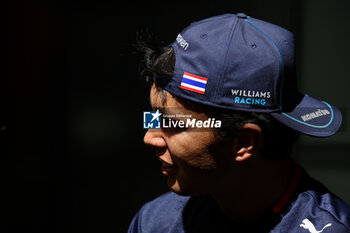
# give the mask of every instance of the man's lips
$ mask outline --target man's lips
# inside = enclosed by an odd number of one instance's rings
[[[168,151],[167,150],[166,148],[157,148],[156,153],[157,158],[160,160],[161,164],[161,172],[166,176],[173,175],[177,172],[178,168],[171,160],[171,162],[167,159],[168,157],[164,154]]]
[[[166,176],[173,175],[177,172],[178,169],[177,166],[170,164],[161,159],[160,160],[162,163],[161,168],[162,174]]]
[[[159,159],[162,164],[162,166],[167,167],[176,167],[176,166],[171,164],[160,158]]]

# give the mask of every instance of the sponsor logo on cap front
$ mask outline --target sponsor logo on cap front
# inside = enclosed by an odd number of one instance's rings
[[[322,117],[320,116],[330,115],[330,112],[326,109],[319,109],[316,111],[314,111],[307,114],[301,116],[301,118],[304,122],[317,118]]]
[[[208,78],[207,80],[207,78],[196,75],[186,72],[184,72],[182,81],[180,87],[187,90],[198,93],[203,94],[205,93],[205,90]]]

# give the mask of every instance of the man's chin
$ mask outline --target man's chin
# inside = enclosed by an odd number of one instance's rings
[[[180,190],[171,188],[171,191],[177,194],[177,195],[184,196],[192,196],[192,194],[187,192],[184,192]]]
[[[168,179],[168,186],[171,191],[181,196],[192,196],[199,195],[199,193],[194,190],[192,190],[187,187],[182,186],[176,181],[174,182],[170,182]]]
[[[188,196],[191,195],[187,193],[184,188],[180,186],[177,180],[175,179],[168,178],[168,186],[171,191],[179,195],[184,196]]]

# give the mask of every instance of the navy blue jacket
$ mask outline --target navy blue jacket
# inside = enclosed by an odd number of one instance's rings
[[[350,207],[341,200],[331,193],[319,182],[309,177],[305,171],[303,171],[300,179],[292,195],[277,213],[273,211],[265,216],[264,218],[249,224],[231,224],[221,212],[215,200],[208,196],[184,197],[171,192],[167,193],[144,205],[135,216],[129,228],[129,233],[215,233],[238,232],[247,232],[252,233],[256,232],[289,233],[318,233],[322,232],[327,233],[350,233]]]

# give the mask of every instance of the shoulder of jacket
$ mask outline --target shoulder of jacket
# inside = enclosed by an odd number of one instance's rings
[[[182,213],[183,209],[190,198],[191,197],[183,197],[171,192],[162,195],[151,201],[147,203],[140,209],[138,219],[139,217],[139,223],[138,223],[143,230],[142,232],[163,232],[167,229],[178,223],[182,224]]]
[[[320,194],[314,191],[307,191],[301,194],[301,198],[306,198],[310,199],[309,203],[310,201],[315,206],[313,209],[323,216],[327,216],[327,215],[346,227],[349,232],[350,232],[350,206],[348,205],[342,200],[337,197],[331,193],[328,193]]]

